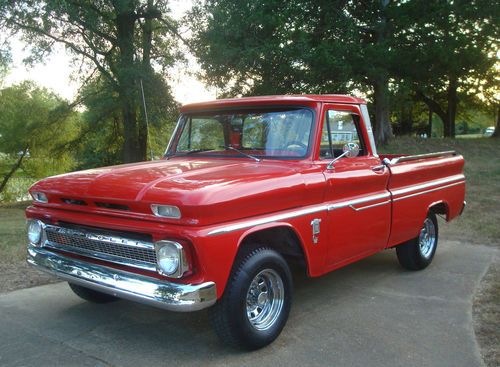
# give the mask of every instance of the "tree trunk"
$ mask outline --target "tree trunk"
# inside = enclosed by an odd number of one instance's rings
[[[145,134],[141,134],[141,128],[138,123],[137,119],[138,99],[138,87],[134,56],[135,52],[134,39],[134,29],[137,18],[134,1],[120,1],[115,3],[116,14],[117,38],[120,54],[118,73],[117,78],[119,86],[119,98],[121,102],[121,106],[124,129],[123,161],[126,163],[142,161],[146,160],[147,142],[147,136],[145,139]]]
[[[496,123],[495,130],[492,136],[496,138],[500,138],[500,104],[497,111],[497,118]]]
[[[449,111],[445,112],[437,102],[431,98],[430,98],[424,94],[421,90],[416,90],[416,98],[422,101],[428,106],[430,113],[436,113],[439,117],[443,123],[443,136],[447,136],[446,129],[448,125],[447,125],[449,121],[448,112]]]
[[[427,133],[429,138],[433,137],[432,136],[432,126],[433,112],[431,108],[429,108],[428,115],[428,122]]]
[[[450,80],[447,93],[447,104],[448,102],[447,111],[447,118],[445,123],[444,136],[447,137],[455,138],[455,123],[457,108],[458,101],[457,94],[457,80],[455,77],[451,77]]]
[[[381,76],[376,79],[373,86],[374,90],[375,116],[375,137],[378,144],[386,144],[393,135],[390,120],[388,91],[388,78],[385,76]]]
[[[2,181],[0,185],[0,194],[4,190],[7,185],[8,182],[14,174],[20,167],[22,163],[23,159],[26,155],[30,147],[26,146],[22,153],[19,157],[15,164],[11,167],[11,169],[7,174]]]

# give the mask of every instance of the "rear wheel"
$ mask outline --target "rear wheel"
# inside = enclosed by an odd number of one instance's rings
[[[73,292],[78,296],[83,299],[90,302],[95,303],[106,303],[113,302],[119,300],[119,298],[100,292],[72,283],[68,283]]]
[[[411,270],[420,270],[426,268],[432,261],[437,248],[438,240],[438,227],[436,215],[434,213],[430,212],[424,221],[418,237],[396,247],[396,251],[399,262],[405,268]]]
[[[287,321],[292,301],[292,277],[287,263],[280,254],[269,248],[262,247],[254,250],[237,260],[224,294],[215,306],[210,309],[210,318],[215,331],[223,342],[232,346],[251,350],[266,346],[276,339],[281,332]]]

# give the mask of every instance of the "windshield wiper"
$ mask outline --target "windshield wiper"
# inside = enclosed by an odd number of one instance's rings
[[[203,152],[212,151],[215,149],[192,149],[194,150],[184,151],[177,151],[172,153],[165,156],[168,159],[179,155],[186,155]]]
[[[256,157],[246,153],[242,151],[231,146],[227,146],[223,145],[222,147],[228,150],[232,150],[237,152],[244,156],[254,160],[258,162],[259,162],[262,160]]]
[[[197,153],[211,151],[215,150],[213,149],[193,149],[195,150],[191,150],[183,152],[178,152],[181,153],[182,153],[186,155]]]

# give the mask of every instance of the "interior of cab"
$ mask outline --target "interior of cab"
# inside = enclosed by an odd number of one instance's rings
[[[176,148],[176,153],[187,153],[236,155],[233,149],[237,149],[253,155],[269,157],[305,157],[309,151],[313,121],[313,114],[311,110],[306,108],[284,108],[280,109],[274,109],[207,113],[200,115],[187,116],[182,128]]]
[[[320,159],[332,159],[340,156],[343,152],[344,145],[348,143],[356,143],[359,147],[359,156],[366,155],[366,150],[362,138],[360,127],[360,119],[358,115],[349,112],[332,110],[328,110],[325,114],[323,121],[320,149]]]

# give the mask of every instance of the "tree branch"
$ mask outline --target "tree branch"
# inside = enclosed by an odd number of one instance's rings
[[[108,78],[111,83],[117,87],[119,86],[116,81],[106,68],[101,64],[95,55],[92,55],[86,51],[81,49],[71,42],[56,36],[48,32],[36,27],[27,25],[11,20],[12,23],[18,27],[25,30],[31,31],[51,39],[57,42],[64,44],[78,54],[86,57],[92,61],[103,75]]]

